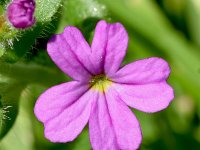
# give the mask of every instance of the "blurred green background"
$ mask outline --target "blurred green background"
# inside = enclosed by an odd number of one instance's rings
[[[91,42],[92,37],[95,26],[98,20],[104,19],[110,22],[121,22],[126,28],[129,35],[129,45],[127,55],[124,63],[126,63],[139,59],[155,56],[161,57],[168,61],[172,70],[171,75],[168,81],[173,87],[175,91],[175,99],[166,110],[152,114],[147,114],[133,110],[141,124],[143,135],[143,140],[140,149],[143,150],[200,150],[200,0],[65,0],[59,11],[59,15],[52,24],[55,33],[60,33],[66,25],[73,25],[80,28],[87,40]],[[78,138],[74,142],[63,144],[57,144],[48,142],[44,137],[42,124],[37,120],[33,113],[33,108],[38,96],[46,89],[55,84],[70,80],[62,74],[52,62],[46,54],[46,44],[48,40],[49,36],[44,36],[39,38],[34,46],[22,61],[27,63],[27,65],[37,64],[43,68],[49,68],[56,71],[60,78],[59,79],[51,78],[48,83],[43,85],[37,84],[28,84],[20,95],[19,113],[14,125],[9,132],[0,142],[0,150],[63,150],[67,149],[72,150],[91,150],[87,127]],[[47,81],[41,76],[41,82]]]

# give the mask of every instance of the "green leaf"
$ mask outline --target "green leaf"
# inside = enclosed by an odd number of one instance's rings
[[[21,93],[24,88],[24,85],[18,83],[18,82],[13,81],[9,81],[7,82],[1,82],[0,85],[0,139],[3,138],[10,129],[12,126],[17,116],[18,111],[18,107],[19,99]]]
[[[30,95],[31,95],[27,88],[26,89],[25,91],[24,89],[21,95],[22,95],[20,99],[19,112],[18,116],[14,125],[10,131],[3,139],[1,142],[0,146],[0,150],[34,150],[33,128],[35,129],[35,126],[34,128],[32,122],[32,118],[35,116],[32,116],[30,112],[33,112],[32,108],[30,108],[30,104],[32,99],[30,99]],[[12,144],[10,143],[12,140]]]
[[[0,15],[2,15],[4,10],[2,5],[0,5]]]
[[[30,64],[18,63],[12,64],[4,63],[0,63],[0,74],[12,79],[14,79],[22,83],[29,84],[39,84],[43,85],[50,86],[60,83],[64,81],[69,80],[69,78],[65,77],[64,73],[63,73],[59,70],[53,69],[38,65],[34,64]]]
[[[39,22],[43,22],[41,23],[50,22],[53,18],[54,16],[62,5],[61,5],[63,0],[36,0],[36,10],[35,15],[38,23]]]
[[[186,1],[187,3],[187,9],[186,11],[187,15],[186,15],[188,22],[188,24],[191,36],[194,42],[200,47],[200,1],[196,0],[188,0]]]
[[[5,8],[6,6],[11,0],[1,0],[0,3],[0,5],[4,6]]]
[[[96,23],[100,18],[103,19],[107,18],[107,10],[104,4],[99,3],[97,0],[68,0],[64,2],[63,13],[59,27],[58,32],[62,32],[65,26],[68,25],[72,25],[77,26],[82,29],[85,27],[86,28],[87,28],[86,30],[92,31],[96,24]]]
[[[65,2],[64,6],[64,10],[65,12],[63,16],[66,19],[62,19],[66,22],[74,25],[78,24],[84,20],[88,18],[104,18],[107,14],[106,8],[105,5],[101,4],[96,0],[69,0]]]

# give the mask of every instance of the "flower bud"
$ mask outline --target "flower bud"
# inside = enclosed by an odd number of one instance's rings
[[[33,0],[13,0],[9,5],[7,9],[7,15],[8,19],[12,25],[16,28],[24,29],[32,26],[35,22],[34,14],[35,8],[35,1]]]

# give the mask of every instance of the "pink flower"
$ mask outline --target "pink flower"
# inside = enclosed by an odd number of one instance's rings
[[[13,0],[9,5],[7,9],[7,13],[8,19],[15,28],[17,28],[24,29],[32,26],[35,22],[34,14],[35,10],[35,0]]]
[[[67,26],[62,34],[53,36],[49,42],[47,48],[50,56],[60,69],[74,79],[74,81],[55,86],[49,89],[40,96],[35,106],[35,114],[40,121],[44,123],[45,129],[45,137],[53,142],[66,142],[73,141],[80,133],[89,121],[89,130],[91,143],[94,150],[117,150],[121,149],[132,150],[137,149],[141,143],[142,137],[140,126],[138,121],[128,106],[130,106],[141,111],[152,113],[165,109],[172,100],[174,96],[172,88],[168,85],[166,81],[170,73],[170,69],[167,62],[160,58],[150,58],[134,62],[119,68],[126,53],[128,41],[128,36],[125,29],[120,23],[112,24],[108,24],[104,21],[100,21],[96,27],[94,38],[91,47],[87,43],[79,30],[75,27]]]

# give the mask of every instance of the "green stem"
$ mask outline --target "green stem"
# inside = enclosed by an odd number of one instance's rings
[[[7,77],[15,79],[18,81],[23,82],[27,84],[31,84],[33,83],[40,84],[48,86],[54,85],[62,82],[66,80],[64,76],[61,72],[45,67],[34,64],[24,64],[20,63],[12,64],[4,63],[0,63],[0,74]]]

